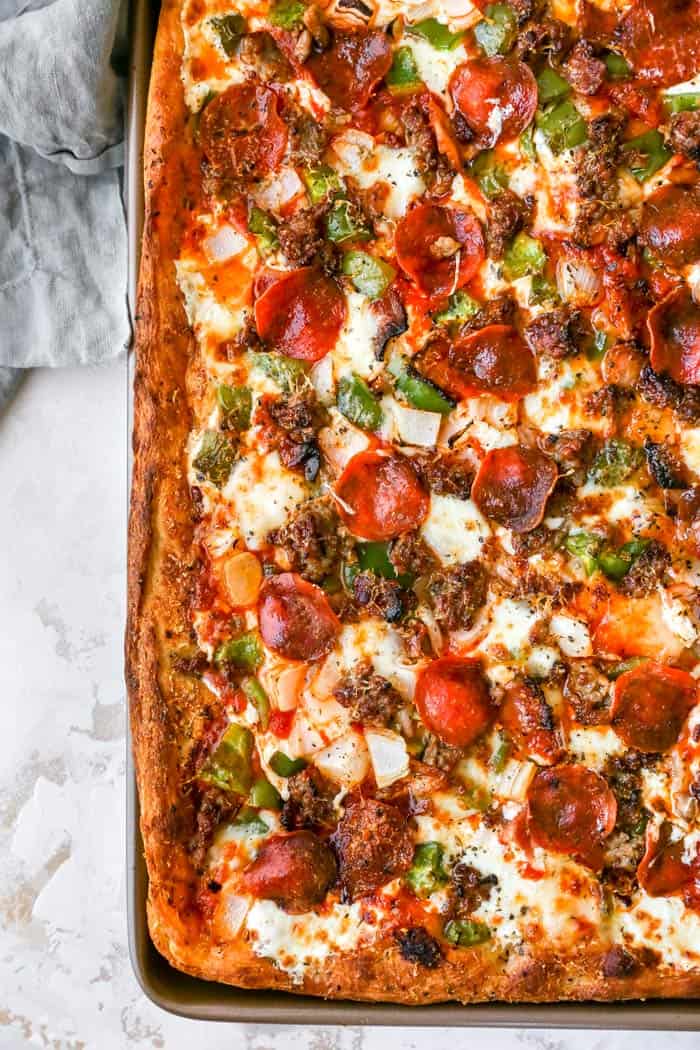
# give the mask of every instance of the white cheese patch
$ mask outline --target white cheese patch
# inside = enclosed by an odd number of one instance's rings
[[[570,729],[568,737],[568,746],[572,756],[585,765],[594,770],[601,770],[610,756],[624,753],[626,746],[610,726],[582,726]]]
[[[491,534],[491,529],[472,500],[461,500],[456,497],[432,494],[429,514],[421,529],[422,536],[445,564],[452,565],[472,561],[480,555],[483,544]]]
[[[662,957],[662,965],[687,970],[700,966],[700,915],[686,907],[679,897],[652,897],[641,893],[629,910],[618,910],[614,917],[614,925],[618,938],[623,938],[631,947],[642,946],[656,949]]]
[[[185,260],[177,260],[176,265],[177,281],[183,296],[186,315],[190,325],[202,342],[208,336],[221,340],[231,338],[242,326],[246,311],[245,307],[236,307],[232,309],[219,302],[203,276]]]
[[[579,619],[566,614],[559,613],[552,616],[550,623],[550,632],[564,655],[569,657],[578,658],[590,656],[592,652],[591,640],[587,624]]]
[[[610,522],[627,525],[633,533],[653,529],[657,521],[664,517],[663,507],[659,500],[647,494],[634,485],[624,485],[609,487],[600,486],[590,480],[578,489],[578,498],[582,499],[591,496],[607,496],[605,510],[598,515],[584,514],[585,521],[589,524],[596,520],[603,523]]]
[[[342,671],[350,670],[360,663],[369,661],[377,673],[391,682],[400,693],[410,700],[413,696],[417,671],[416,664],[406,664],[402,640],[398,632],[379,620],[370,619],[363,622],[345,625],[340,635],[337,648],[334,654]]]
[[[536,606],[524,599],[505,598],[496,601],[491,607],[489,611],[491,621],[488,633],[481,646],[487,650],[497,645],[505,647],[515,659],[522,657],[529,648],[532,630],[541,619],[541,612]]]
[[[433,17],[442,22],[448,24],[454,29],[469,26],[482,17],[478,8],[468,0],[375,0],[372,6],[374,12],[372,24],[387,25],[399,16],[408,23],[415,23],[429,17]]]
[[[659,592],[661,599],[661,615],[666,627],[688,647],[692,646],[699,634],[690,616],[687,606],[678,598],[671,597],[663,588],[659,586]]]
[[[224,498],[233,503],[233,513],[246,544],[254,551],[265,545],[267,533],[283,524],[298,505],[308,497],[308,487],[299,476],[282,467],[277,451],[262,455],[252,452],[235,463],[230,479],[223,490]]]
[[[365,379],[369,379],[382,369],[382,363],[376,357],[375,351],[379,327],[379,323],[368,298],[355,291],[347,293],[347,314],[345,323],[339,334],[331,355],[334,375],[337,380],[344,376],[354,373]]]
[[[682,429],[680,436],[680,445],[683,458],[687,466],[695,475],[700,476],[700,428],[693,428],[687,427]]]
[[[376,144],[371,135],[352,129],[335,137],[331,143],[332,163],[342,176],[353,176],[361,189],[369,189],[380,183],[388,185],[388,194],[382,210],[389,219],[400,219],[406,212],[411,202],[425,192],[425,184],[418,171],[416,155],[409,147],[391,148],[383,144]]]
[[[556,363],[545,360],[538,362],[539,379],[538,388],[523,399],[523,406],[527,417],[532,424],[547,433],[556,433],[566,429],[586,428],[598,433],[607,431],[610,422],[603,416],[597,416],[584,406],[587,395],[597,389],[600,381],[593,366],[584,359],[577,358]]]
[[[426,39],[409,34],[405,36],[405,41],[410,47],[414,55],[420,78],[432,92],[444,99],[448,98],[448,87],[451,76],[459,65],[465,62],[467,57],[464,45],[460,44],[451,50],[439,50],[433,47]]]

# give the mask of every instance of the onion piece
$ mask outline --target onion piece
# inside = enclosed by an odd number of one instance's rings
[[[263,576],[261,564],[257,557],[249,552],[239,552],[231,555],[224,564],[223,571],[223,579],[228,598],[232,605],[236,607],[244,607],[253,605],[257,600]]]
[[[525,800],[528,788],[535,775],[537,768],[535,764],[529,761],[519,761],[515,759],[509,759],[494,786],[495,794],[503,798],[521,802]]]
[[[298,706],[300,694],[304,684],[307,668],[305,664],[291,665],[281,670],[275,681],[274,688],[278,709],[284,711],[294,710]]]
[[[318,435],[319,445],[332,471],[339,474],[355,455],[366,450],[369,445],[369,439],[363,431],[353,425],[340,414],[337,409],[331,409],[329,414],[331,418],[331,426],[322,428]]]
[[[556,270],[556,282],[558,291],[565,302],[578,306],[593,305],[598,298],[600,290],[600,279],[598,275],[588,262],[581,259],[561,257],[557,263]]]
[[[224,225],[212,236],[205,241],[204,248],[209,258],[214,262],[222,262],[240,253],[246,249],[249,243],[245,237],[230,225]]]
[[[250,897],[233,894],[228,894],[225,899],[225,920],[228,931],[233,937],[239,932],[244,923],[253,901]]]
[[[335,399],[335,384],[332,354],[328,354],[314,365],[310,372],[310,377],[312,384],[319,399],[322,403],[327,405],[333,403]]]
[[[438,436],[442,422],[442,415],[438,413],[409,408],[396,401],[392,401],[391,408],[401,440],[410,445],[426,447],[432,447],[436,445]]]
[[[260,208],[267,210],[278,211],[291,201],[305,192],[303,184],[295,169],[290,167],[285,167],[275,174],[255,192],[255,202]]]
[[[367,747],[361,734],[353,730],[332,743],[314,756],[314,763],[321,773],[330,780],[346,788],[351,788],[360,784],[366,777],[370,768],[370,759]]]
[[[406,776],[409,771],[409,758],[404,738],[393,731],[378,729],[366,729],[365,738],[377,786],[383,788]]]

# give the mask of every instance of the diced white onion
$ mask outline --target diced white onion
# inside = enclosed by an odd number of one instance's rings
[[[350,423],[335,409],[330,409],[331,425],[320,430],[318,438],[320,447],[332,471],[339,473],[343,470],[351,458],[366,449],[369,444],[369,439],[364,432]]]
[[[550,620],[550,631],[564,655],[576,658],[589,657],[592,652],[591,640],[587,625],[582,621],[565,614],[555,614]]]
[[[410,445],[431,447],[436,444],[442,420],[442,414],[409,408],[395,401],[391,406],[401,440]]]
[[[590,264],[583,260],[561,257],[557,264],[556,271],[556,280],[558,291],[564,301],[579,306],[592,305],[598,297],[600,285],[599,277]]]
[[[515,801],[524,801],[530,784],[536,772],[537,767],[531,761],[520,761],[513,759],[509,759],[495,784],[495,792],[498,796]]]
[[[255,192],[255,200],[257,205],[265,210],[279,211],[283,206],[304,192],[304,186],[294,168],[285,167],[273,176]]]
[[[331,150],[340,160],[344,167],[359,169],[364,159],[375,147],[375,141],[372,136],[357,129],[352,128],[333,138],[331,145]]]
[[[334,400],[335,383],[334,378],[333,359],[331,354],[327,354],[318,362],[314,366],[310,372],[310,377],[312,384],[321,403],[326,404],[331,404]]]
[[[376,783],[379,788],[387,787],[395,781],[407,775],[409,771],[409,758],[404,738],[398,734],[389,730],[369,729],[365,731],[365,740],[368,748]]]
[[[293,710],[298,706],[299,698],[304,682],[307,669],[304,664],[288,666],[281,671],[276,678],[274,686],[278,708],[283,711]]]
[[[235,936],[241,928],[251,907],[252,900],[248,897],[231,894],[226,897],[225,907],[226,911],[226,924],[231,935]]]
[[[204,246],[208,257],[215,262],[220,262],[239,254],[247,247],[248,243],[245,237],[228,224],[220,228],[214,235],[206,240]]]
[[[347,788],[351,788],[360,784],[367,776],[370,766],[370,760],[367,747],[361,734],[353,730],[334,742],[314,756],[314,763],[323,775],[334,782]]]

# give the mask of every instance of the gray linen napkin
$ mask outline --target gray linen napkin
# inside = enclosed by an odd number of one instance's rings
[[[0,0],[0,409],[19,383],[21,368],[101,362],[123,350],[129,333],[126,303],[126,234],[118,168],[123,160],[122,82],[113,65],[118,62],[125,17],[118,0]]]

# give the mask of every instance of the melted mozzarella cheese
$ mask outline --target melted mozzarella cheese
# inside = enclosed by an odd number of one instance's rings
[[[672,966],[684,970],[700,967],[700,915],[696,912],[686,908],[679,897],[652,897],[640,892],[637,899],[629,910],[618,910],[614,917],[615,933],[633,946],[637,945],[656,949],[662,957],[662,966]]]
[[[550,624],[550,632],[564,655],[571,657],[580,658],[590,656],[592,652],[592,647],[587,623],[569,615],[560,613],[551,617]]]
[[[276,451],[261,455],[251,452],[235,464],[230,478],[222,493],[233,506],[233,514],[246,544],[255,551],[265,545],[267,535],[270,531],[283,525],[295,508],[308,497],[308,488],[300,477],[286,470],[282,465]]]
[[[594,770],[601,770],[610,756],[625,753],[625,745],[610,726],[583,726],[570,729],[568,740],[569,750],[576,759]]]
[[[680,439],[680,445],[683,458],[687,466],[695,475],[700,476],[700,428],[688,428],[682,428]]]
[[[209,336],[222,340],[230,338],[236,334],[242,326],[246,311],[244,306],[231,307],[219,301],[202,274],[195,269],[185,260],[178,260],[176,264],[177,281],[183,296],[186,315],[189,323],[202,342]]]
[[[375,350],[379,328],[379,323],[368,298],[356,292],[349,292],[347,296],[347,314],[345,323],[339,335],[332,352],[333,371],[336,379],[355,373],[365,379],[369,379],[383,368],[382,363],[376,357]]]
[[[361,189],[369,189],[383,183],[388,187],[387,197],[382,206],[383,213],[390,219],[398,219],[404,215],[413,199],[423,194],[426,187],[417,167],[417,159],[414,151],[407,147],[391,148],[383,144],[377,144],[369,134],[352,129],[335,137],[331,144],[334,165],[341,175],[354,177]]]
[[[451,76],[459,65],[466,61],[467,56],[463,43],[450,50],[437,50],[426,40],[417,36],[408,36],[406,40],[413,53],[420,78],[432,92],[444,98],[448,98],[448,87]]]
[[[537,427],[547,433],[557,433],[561,430],[583,428],[599,433],[607,430],[610,422],[603,416],[598,417],[585,407],[586,396],[598,388],[599,381],[596,371],[590,363],[582,359],[574,359],[555,363],[544,359],[538,362],[539,380],[537,389],[524,398],[523,403],[527,417]]]
[[[461,500],[455,497],[432,494],[429,514],[421,529],[422,536],[445,564],[453,565],[471,561],[480,555],[483,544],[491,534],[490,528],[474,503],[470,500]]]
[[[345,625],[340,635],[336,652],[339,666],[343,671],[350,670],[360,663],[367,661],[371,663],[376,673],[387,679],[403,695],[411,699],[415,689],[416,665],[406,664],[402,640],[398,632],[379,620],[371,619],[355,624]]]
[[[532,629],[541,621],[541,611],[534,605],[524,599],[505,598],[496,601],[489,610],[490,622],[489,632],[482,643],[482,648],[487,650],[499,646],[505,647],[516,660],[524,655],[530,646]]]

